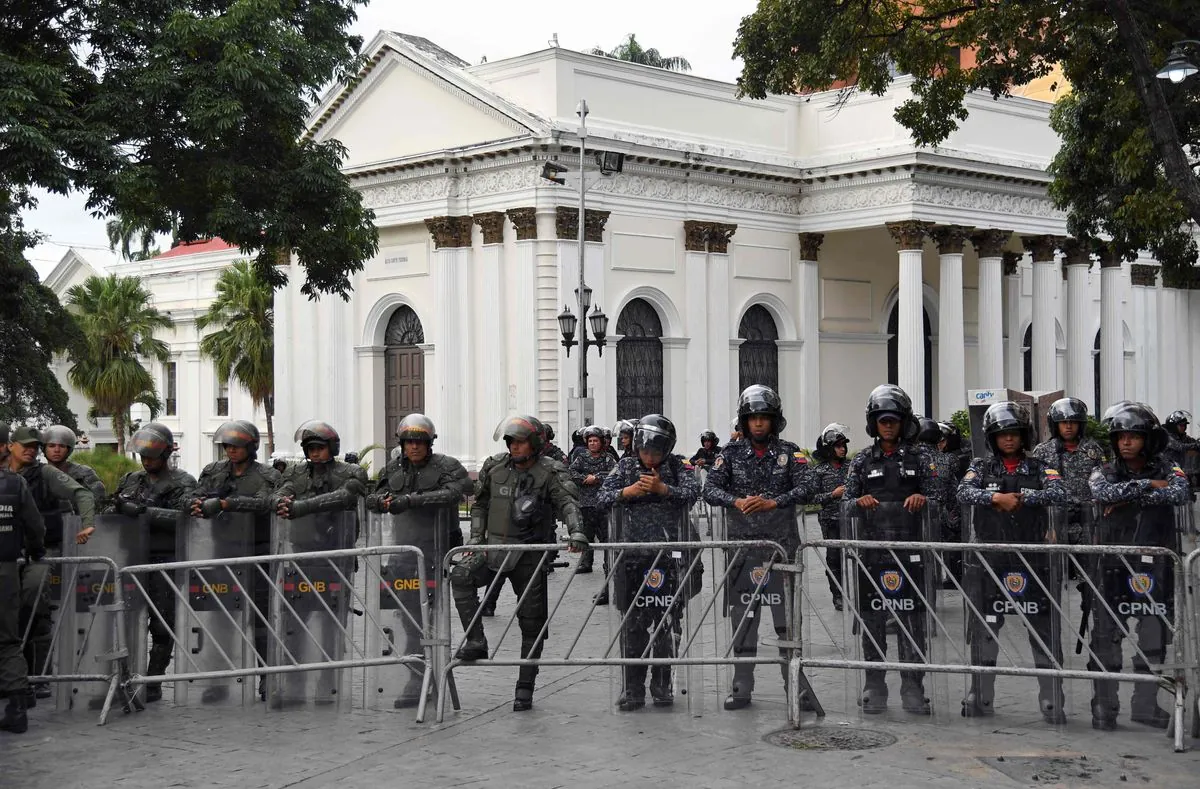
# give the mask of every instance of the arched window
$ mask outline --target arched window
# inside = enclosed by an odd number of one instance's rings
[[[424,412],[424,375],[423,352],[419,345],[424,343],[423,327],[419,318],[411,307],[403,304],[392,313],[385,332],[385,398],[386,443],[391,446],[395,440],[395,431],[400,420],[412,413]]]
[[[772,315],[762,305],[753,305],[746,311],[739,325],[738,337],[745,341],[739,346],[739,388],[743,389],[754,384],[761,384],[769,386],[778,392],[779,387],[777,339],[778,331]]]
[[[1021,349],[1023,368],[1023,391],[1032,391],[1032,323],[1027,328],[1023,336]]]
[[[1092,411],[1098,417],[1102,411],[1101,367],[1102,330],[1098,330],[1095,336],[1093,348],[1094,390],[1094,401]]]
[[[633,299],[622,310],[617,322],[616,333],[622,337],[617,344],[617,418],[622,419],[634,419],[653,413],[662,413],[664,388],[663,371],[662,323],[655,309],[644,299]]]
[[[914,409],[922,409],[921,414],[931,416],[933,409],[932,404],[933,396],[931,323],[927,311],[923,308],[922,312],[923,322],[923,344],[924,362],[925,400],[924,404],[914,403]],[[889,316],[888,331],[890,338],[888,342],[888,383],[898,384],[898,326],[899,312],[898,303],[893,308]]]

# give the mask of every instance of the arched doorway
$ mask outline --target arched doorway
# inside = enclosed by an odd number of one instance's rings
[[[1023,391],[1032,391],[1032,322],[1027,328],[1023,336],[1021,350],[1022,354],[1023,376]]]
[[[423,352],[419,346],[424,343],[423,327],[416,313],[408,305],[402,305],[391,314],[385,333],[385,385],[386,445],[394,446],[396,426],[407,414],[424,412],[424,361]]]
[[[617,400],[617,415],[619,419],[631,419],[654,413],[662,413],[664,388],[663,374],[664,364],[661,338],[663,333],[661,320],[653,307],[644,299],[633,299],[621,310],[615,332],[623,338],[617,343],[616,376]]]
[[[931,324],[928,312],[922,307],[923,325],[923,345],[925,402],[912,404],[924,415],[933,417],[933,384]],[[898,331],[899,311],[897,302],[890,313],[888,325],[888,383],[898,384]]]
[[[776,342],[778,338],[778,329],[770,312],[762,306],[757,304],[750,307],[743,316],[739,326],[738,337],[744,340],[739,347],[739,389],[743,390],[752,384],[763,384],[779,392],[778,353]]]

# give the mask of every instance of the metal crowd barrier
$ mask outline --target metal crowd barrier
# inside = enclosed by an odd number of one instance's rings
[[[1087,568],[1089,557],[1115,557],[1132,578],[1139,570],[1139,563],[1160,558],[1172,567],[1175,579],[1188,578],[1195,592],[1198,550],[1183,560],[1171,549],[1137,546],[930,542],[806,539],[797,552],[796,563],[801,575],[802,650],[793,658],[793,670],[831,669],[858,672],[872,670],[970,675],[1000,675],[1074,680],[1155,683],[1175,696],[1168,733],[1176,751],[1184,750],[1185,699],[1188,669],[1197,673],[1196,654],[1200,654],[1196,600],[1183,583],[1174,583],[1170,604],[1146,591],[1145,614],[1162,623],[1170,639],[1172,660],[1162,663],[1145,654],[1127,622],[1130,609],[1115,612]],[[896,632],[897,647],[909,646],[919,659],[912,662],[866,660],[860,653],[874,637],[868,633],[857,595],[873,601],[887,601],[890,591],[870,573],[863,559],[863,551],[886,552],[899,573],[887,586],[907,585],[915,595],[916,607],[929,613],[929,638],[919,636],[900,608],[885,602],[878,606]],[[1149,666],[1151,673],[1089,669],[1088,664],[1102,665],[1073,609],[1071,594],[1062,592],[1067,570],[1071,568],[1091,598],[1092,617],[1111,616],[1128,651]],[[947,554],[962,553],[967,563],[976,563],[1000,613],[1012,623],[1005,633],[951,569]],[[1042,614],[1025,602],[1025,594],[1034,594],[1052,608],[1051,617],[1057,623],[1063,658],[1058,660],[1031,619]],[[972,664],[972,648],[966,637],[967,626],[973,624],[1000,646],[995,665]],[[805,587],[803,574],[811,571],[821,588],[830,574],[845,601],[843,614],[833,616],[819,603],[822,592]],[[937,583],[932,587],[904,568],[907,560],[916,556],[932,557]],[[1059,567],[1046,578],[1034,569],[1039,556],[1047,556]],[[1030,667],[1027,656],[1036,646],[1048,659],[1049,667]],[[821,550],[842,551],[843,565],[839,575]],[[961,594],[961,603],[953,605],[940,588]],[[1001,568],[990,558],[998,553],[1006,558]],[[1028,650],[1018,643],[1026,638],[1033,642]],[[870,587],[855,589],[865,577]],[[1073,643],[1079,658],[1073,659],[1069,648]]]
[[[606,612],[610,624],[607,645],[599,654],[580,654],[577,648],[598,607],[593,598],[583,613],[576,607],[562,615],[563,603],[577,576],[573,565],[557,591],[548,590],[548,616],[537,638],[556,653],[528,659],[513,655],[507,636],[518,626],[517,610],[530,590],[519,599],[513,613],[502,626],[499,638],[491,642],[488,658],[464,663],[453,656],[466,641],[466,631],[480,622],[478,611],[457,640],[451,637],[454,605],[450,583],[443,585],[438,640],[449,652],[439,683],[437,722],[444,720],[445,688],[457,668],[496,666],[580,666],[668,666],[685,668],[673,680],[688,704],[701,703],[689,690],[696,682],[685,669],[703,666],[778,665],[787,670],[789,644],[796,638],[791,626],[777,645],[782,654],[760,654],[750,657],[734,656],[734,639],[717,635],[731,632],[735,635],[754,622],[773,569],[786,567],[790,558],[778,542],[763,540],[686,541],[593,543],[595,553],[607,552],[609,557],[608,588],[613,589],[616,574],[629,552],[654,555],[650,562],[655,568],[673,559],[678,562],[677,575],[686,580],[703,571],[702,556],[710,555],[712,572],[705,572],[701,591],[682,603],[688,611],[677,616],[684,621],[675,636],[674,657],[654,657],[650,653],[656,638],[676,626],[667,620],[676,604],[668,599],[661,614],[648,624],[651,633],[644,651],[636,657],[623,657],[619,643],[634,606],[621,612],[614,593]],[[468,554],[483,552],[493,555],[539,554],[536,572],[543,571],[550,557],[564,546],[557,544],[467,545],[451,549],[445,558],[444,577]],[[736,622],[717,615],[727,587],[752,551],[769,556],[756,568],[745,568],[747,577],[752,576],[750,598],[754,602],[744,607]],[[663,580],[650,569],[632,595],[635,600]],[[782,605],[793,611],[791,585],[784,585]],[[565,637],[545,640],[554,624],[569,632]],[[486,591],[504,582],[503,574],[492,577]],[[566,627],[560,621],[568,616],[574,624]],[[788,693],[798,692],[794,682]],[[705,646],[716,647],[701,655]]]
[[[1190,667],[1192,674],[1192,684],[1193,692],[1191,736],[1200,739],[1200,547],[1189,552],[1183,560],[1186,577],[1186,590],[1187,614],[1191,629],[1190,654]]]

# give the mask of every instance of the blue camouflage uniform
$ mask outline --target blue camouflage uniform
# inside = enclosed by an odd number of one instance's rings
[[[832,460],[812,465],[810,471],[811,503],[822,506],[817,516],[822,535],[826,539],[841,539],[841,509],[845,497],[834,499],[831,493],[837,488],[844,485],[850,464],[849,459],[840,461]],[[842,550],[829,547],[826,551],[826,563],[830,572],[826,573],[832,595],[835,600],[840,600],[843,596],[844,584]]]
[[[590,544],[597,541],[608,542],[608,518],[605,506],[599,502],[599,493],[604,480],[617,464],[617,460],[607,452],[603,452],[598,456],[593,456],[585,448],[583,453],[574,457],[569,468],[570,477],[579,490],[584,532]],[[580,558],[578,569],[587,571],[593,567],[594,552],[590,547],[584,550]],[[584,482],[591,474],[599,478],[594,484],[589,485]],[[607,575],[608,562],[605,558],[604,567]]]

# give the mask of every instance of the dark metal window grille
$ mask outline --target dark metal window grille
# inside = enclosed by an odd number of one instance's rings
[[[393,312],[385,332],[385,345],[392,346],[420,345],[425,342],[422,325],[414,310],[406,305],[402,305]]]
[[[649,303],[641,299],[634,299],[622,311],[618,319],[616,333],[622,337],[617,346],[617,415],[619,419],[638,418],[653,413],[662,413],[664,392],[663,369],[662,325],[657,313]]]
[[[216,416],[229,416],[229,397],[216,397]]]
[[[933,410],[932,401],[933,395],[931,326],[928,314],[923,307],[923,338],[925,393],[925,402],[921,404],[914,403],[914,408],[923,407],[922,415],[932,415]],[[888,342],[888,383],[898,384],[898,320],[899,312],[897,303],[893,308],[889,318],[888,331],[890,338]]]
[[[164,363],[164,383],[165,403],[166,405],[165,416],[175,416],[177,412],[177,364],[173,362]]]
[[[745,341],[739,346],[739,388],[743,389],[754,384],[762,384],[779,391],[778,352],[776,342],[778,338],[778,329],[770,312],[760,305],[753,305],[747,310],[740,323],[738,336]]]

